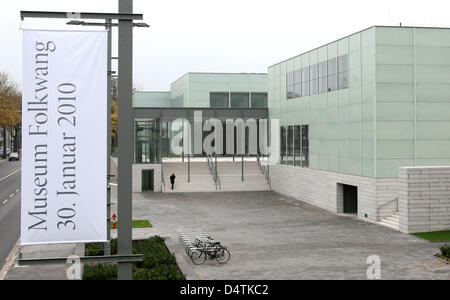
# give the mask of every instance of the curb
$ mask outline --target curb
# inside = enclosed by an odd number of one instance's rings
[[[186,263],[185,258],[185,257],[180,254],[177,250],[176,247],[176,243],[169,237],[164,237],[165,241],[164,242],[170,253],[174,254],[176,258],[176,260],[178,267],[183,274],[186,278],[186,280],[198,280],[197,276],[196,275],[193,271],[191,267]]]
[[[12,249],[10,253],[6,259],[4,265],[0,271],[0,280],[5,280],[6,276],[9,271],[11,267],[14,263],[16,259],[16,253],[18,253],[19,249],[19,240],[18,240]]]

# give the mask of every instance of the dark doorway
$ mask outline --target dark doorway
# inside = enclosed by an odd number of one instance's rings
[[[142,191],[154,191],[154,170],[142,170]]]
[[[357,213],[358,211],[358,191],[356,186],[347,185],[343,185],[343,191],[344,213]]]

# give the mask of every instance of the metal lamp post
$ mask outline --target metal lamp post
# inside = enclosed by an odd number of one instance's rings
[[[101,26],[106,26],[109,30],[108,39],[108,104],[110,104],[111,72],[110,68],[111,58],[111,26],[119,26],[119,89],[118,93],[119,103],[119,110],[118,131],[122,133],[119,140],[118,182],[118,214],[120,218],[120,225],[118,229],[118,254],[113,256],[109,255],[98,257],[81,257],[80,262],[118,262],[118,280],[132,280],[132,264],[136,261],[142,261],[142,255],[133,255],[132,250],[132,173],[133,151],[133,121],[132,98],[132,57],[133,27],[149,27],[144,23],[133,23],[134,20],[143,20],[143,14],[133,14],[133,0],[119,0],[119,13],[90,13],[58,12],[26,11],[21,11],[20,15],[21,19],[28,18],[44,18],[106,20]],[[19,259],[19,265],[65,264],[68,258],[56,257],[58,258]],[[71,20],[69,25],[98,26],[98,23]],[[112,24],[111,20],[118,20],[118,24]],[[110,151],[110,144],[108,140],[108,154]]]

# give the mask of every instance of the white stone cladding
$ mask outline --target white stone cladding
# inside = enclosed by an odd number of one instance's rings
[[[400,223],[400,231],[406,233],[435,231],[446,230],[450,229],[450,167],[404,167],[399,169],[399,201]]]
[[[305,168],[283,165],[274,165],[270,167],[271,188],[277,192],[317,206],[329,211],[336,213],[343,213],[342,193],[342,189],[339,184],[353,185],[358,187],[358,217],[364,220],[374,222],[378,222],[378,207],[397,198],[397,179],[378,179],[337,173]],[[396,209],[396,204],[391,207],[387,205],[383,215],[388,215],[394,213]]]
[[[138,193],[142,192],[142,171],[145,170],[154,170],[154,192],[161,192],[161,164],[133,164],[132,167],[132,189],[133,193]]]

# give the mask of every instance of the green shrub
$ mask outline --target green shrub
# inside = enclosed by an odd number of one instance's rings
[[[104,254],[104,244],[102,243],[86,243],[85,246],[85,255],[88,256],[103,256]],[[113,255],[117,254],[117,239],[112,239],[111,242],[111,254]]]
[[[85,246],[85,255],[88,256],[99,256],[103,255],[104,252],[103,247],[104,247],[102,243],[87,243]]]
[[[143,268],[138,270],[134,273],[133,280],[185,280],[185,278],[179,271],[178,267],[175,265],[161,265],[155,268],[147,269]]]
[[[115,264],[86,264],[84,265],[83,274],[83,280],[116,280],[117,278],[117,265]]]
[[[449,244],[445,244],[441,246],[440,247],[441,255],[445,257],[450,258],[450,246]]]
[[[161,266],[162,265],[167,265],[176,264],[176,260],[175,256],[168,251],[164,243],[164,239],[158,236],[149,238],[148,240],[135,241],[133,248],[133,254],[143,254],[143,261],[135,264],[137,268],[144,268],[149,269]]]
[[[169,252],[164,243],[164,239],[158,236],[154,236],[146,240],[133,241],[133,254],[142,254],[143,258],[143,262],[137,262],[133,264],[133,280],[184,280],[185,278],[178,268],[175,256]],[[84,271],[83,280],[111,280],[117,278],[117,265],[93,264],[85,264]],[[88,243],[86,246],[86,255],[91,256],[103,256],[103,243]],[[117,238],[111,241],[111,252],[113,255],[117,253]]]

